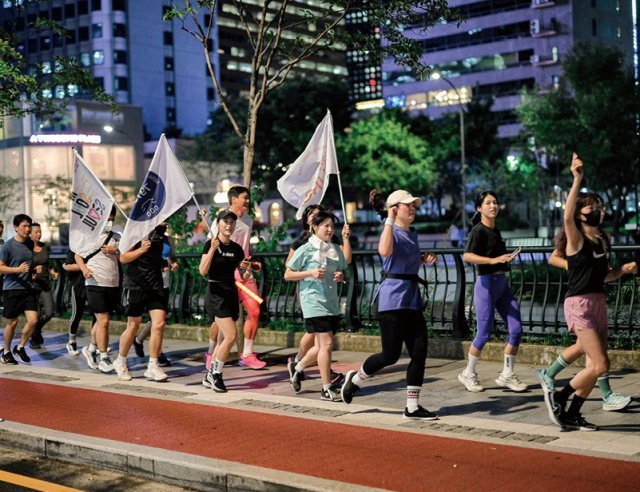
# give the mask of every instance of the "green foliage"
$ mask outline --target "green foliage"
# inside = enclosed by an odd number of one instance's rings
[[[19,179],[10,177],[8,176],[0,175],[0,218],[5,217],[6,212],[17,202],[18,194],[16,192],[16,188],[19,182]]]
[[[258,231],[254,230],[253,235],[258,237],[258,242],[253,249],[255,253],[268,252],[275,252],[280,250],[279,245],[287,236],[287,230],[292,227],[295,221],[294,218],[289,218],[282,223],[281,225],[267,228],[266,231],[267,239]]]
[[[438,176],[435,164],[424,141],[419,137],[411,133],[409,126],[403,123],[394,112],[384,111],[367,119],[359,120],[353,123],[349,132],[337,139],[336,146],[339,161],[342,165],[341,172],[353,186],[361,190],[368,190],[375,187],[385,190],[402,189],[415,190],[412,192],[423,194],[433,190],[436,185]]]
[[[69,206],[71,198],[71,180],[63,176],[59,175],[52,177],[48,175],[44,175],[41,181],[33,187],[33,191],[37,194],[43,197],[43,201],[48,207],[46,219],[49,223],[58,224],[68,217],[69,210]]]
[[[172,237],[177,238],[177,243],[186,243],[188,239],[192,237],[194,230],[198,223],[198,220],[187,221],[187,206],[183,206],[170,217],[166,220],[171,227],[172,231]]]

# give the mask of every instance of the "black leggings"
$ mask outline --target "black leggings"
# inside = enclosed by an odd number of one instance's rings
[[[407,369],[407,386],[422,386],[424,378],[425,365],[427,353],[428,337],[425,320],[422,311],[406,310],[383,311],[379,313],[381,339],[383,351],[367,358],[363,365],[364,372],[368,375],[372,375],[385,367],[395,364],[400,358],[403,341],[406,345],[410,356],[410,362]]]
[[[86,302],[86,296],[84,287],[77,288],[76,286],[72,286],[70,300],[71,298],[71,309],[72,307],[71,317],[69,323],[69,335],[76,335],[78,331],[80,323],[84,313]],[[77,294],[77,290],[81,290],[81,292]]]

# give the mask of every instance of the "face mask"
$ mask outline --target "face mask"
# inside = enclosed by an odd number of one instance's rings
[[[583,220],[582,222],[590,226],[594,227],[598,227],[602,222],[602,218],[603,218],[601,213],[600,210],[593,210],[593,211],[587,214],[583,214],[587,220]]]
[[[104,232],[109,232],[112,230],[113,222],[114,221],[107,221],[104,228]]]
[[[158,237],[163,237],[166,231],[167,227],[166,225],[157,225],[152,235],[157,238]]]

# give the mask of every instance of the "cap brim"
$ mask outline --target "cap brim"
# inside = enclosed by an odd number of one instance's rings
[[[412,203],[416,205],[416,206],[420,206],[422,203],[422,199],[418,197],[413,197],[415,198],[402,200],[399,203],[409,204]]]

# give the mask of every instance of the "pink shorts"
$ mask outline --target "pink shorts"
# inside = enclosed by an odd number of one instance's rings
[[[592,329],[600,333],[607,332],[607,322],[608,324],[606,298],[604,293],[590,293],[566,298],[564,302],[564,314],[567,325],[570,332],[582,329]]]

